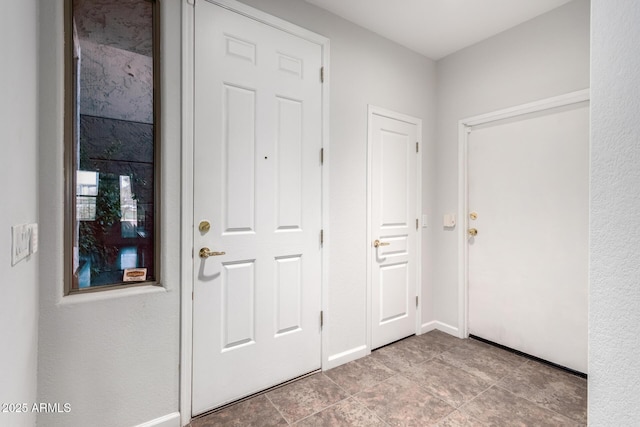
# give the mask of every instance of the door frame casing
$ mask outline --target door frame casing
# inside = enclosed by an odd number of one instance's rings
[[[372,169],[373,133],[372,120],[373,114],[416,125],[419,150],[417,154],[416,175],[416,217],[421,223],[422,201],[422,154],[423,150],[422,125],[422,119],[397,112],[373,105],[368,104],[367,121],[367,232],[367,242],[366,301],[366,354],[370,354],[372,349],[372,278],[371,271],[373,266],[371,261],[372,253],[371,217],[373,188],[372,181],[373,173]],[[421,255],[422,239],[421,224],[416,231],[416,285],[415,294],[418,298],[418,304],[416,308],[415,331],[416,335],[421,334],[422,315],[422,288],[421,283],[422,259]]]
[[[585,89],[488,113],[463,119],[458,122],[458,199],[459,212],[457,221],[458,227],[458,338],[468,338],[469,287],[467,230],[469,226],[468,209],[468,145],[469,135],[473,127],[529,114],[589,101],[590,97],[590,89]]]
[[[181,425],[186,425],[191,421],[192,407],[193,308],[194,272],[193,254],[194,206],[194,155],[195,143],[194,132],[195,118],[194,114],[195,88],[195,0],[183,0],[182,5],[182,61],[181,98],[182,115],[181,168],[181,262],[180,348],[180,374],[179,404]],[[197,0],[206,1],[319,45],[322,51],[322,66],[324,70],[321,99],[321,118],[323,161],[321,185],[322,225],[324,239],[322,252],[321,285],[321,308],[326,315],[328,296],[329,251],[330,240],[329,225],[329,116],[330,75],[329,71],[330,39],[234,0]],[[328,357],[328,334],[324,328],[321,332],[321,362],[324,370]]]

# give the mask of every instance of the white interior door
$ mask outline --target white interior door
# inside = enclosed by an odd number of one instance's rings
[[[416,333],[416,314],[418,283],[418,217],[419,203],[418,176],[419,156],[417,146],[421,131],[420,120],[392,113],[373,110],[369,114],[370,163],[370,231],[371,247],[370,252],[371,308],[372,318],[371,337],[373,349]]]
[[[588,183],[589,109],[585,103],[472,128],[468,141],[468,226],[478,231],[475,237],[469,236],[469,307],[468,328],[470,333],[581,372],[587,373],[588,217]]]
[[[321,171],[320,156],[322,132],[320,71],[322,59],[322,46],[205,1],[197,1],[195,13],[194,279],[193,314],[193,378],[192,413],[197,414],[317,369],[321,366],[320,312],[321,308]],[[211,224],[209,229],[198,227],[204,220]],[[200,248],[207,248],[210,252],[199,255]]]

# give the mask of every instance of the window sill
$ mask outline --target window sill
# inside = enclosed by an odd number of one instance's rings
[[[97,292],[75,293],[63,296],[57,305],[60,306],[65,306],[102,301],[107,300],[153,294],[167,293],[167,289],[160,285],[149,285],[130,287],[119,289],[113,289]]]

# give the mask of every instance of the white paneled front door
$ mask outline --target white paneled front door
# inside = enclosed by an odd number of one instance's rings
[[[418,177],[419,155],[417,147],[421,131],[421,120],[371,107],[369,115],[370,182],[370,248],[371,311],[372,319],[371,332],[372,350],[378,347],[416,333],[416,299],[418,288],[418,224],[419,200]]]
[[[320,76],[322,46],[206,1],[197,1],[195,13],[195,91],[194,212],[193,373],[192,414],[198,414],[321,367],[321,338],[320,321],[321,299],[321,188],[322,100]]]
[[[473,128],[468,138],[468,226],[474,236],[469,236],[468,245],[469,314],[468,323],[469,333],[584,373],[587,369],[588,225],[588,184],[589,106],[583,103],[486,124]]]

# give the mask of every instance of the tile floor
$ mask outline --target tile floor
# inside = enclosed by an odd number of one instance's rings
[[[371,355],[325,372],[316,374],[192,421],[190,427],[232,426],[397,426],[586,426],[587,382],[583,379],[472,339],[461,340],[439,331],[434,331],[418,336],[414,336],[374,351]]]

